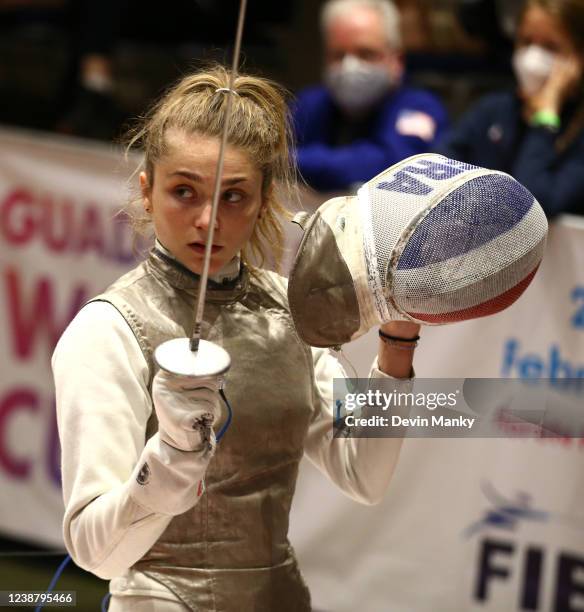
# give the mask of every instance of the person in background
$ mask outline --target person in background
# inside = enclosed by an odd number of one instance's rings
[[[447,114],[440,101],[429,93],[407,87],[404,83],[404,64],[401,50],[400,15],[394,4],[388,0],[328,0],[322,8],[321,23],[325,52],[324,84],[300,92],[293,113],[298,144],[297,159],[300,172],[311,187],[320,191],[346,190],[371,178],[387,167],[411,155],[427,151],[442,133],[447,123]]]
[[[584,214],[584,95],[583,83],[584,39],[584,0],[527,0],[521,13],[515,38],[515,49],[512,62],[517,81],[517,90],[490,94],[482,99],[464,115],[458,124],[437,147],[438,152],[458,160],[503,171],[512,175],[532,192],[550,218],[561,213]]]

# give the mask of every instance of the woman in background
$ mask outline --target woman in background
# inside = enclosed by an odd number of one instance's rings
[[[437,147],[438,152],[461,161],[507,172],[528,188],[534,195],[550,218],[561,213],[584,214],[584,0],[527,0],[520,16],[516,33],[513,66],[518,82],[516,92],[505,92],[488,95],[475,104]]]

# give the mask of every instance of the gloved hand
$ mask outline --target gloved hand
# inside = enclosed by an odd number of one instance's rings
[[[194,378],[176,375],[160,370],[154,377],[152,388],[152,395],[155,409],[159,424],[160,439],[176,449],[187,451],[201,451],[213,455],[216,443],[213,426],[218,420],[220,412],[219,380],[215,378]]]
[[[152,512],[175,516],[188,510],[198,501],[204,491],[204,480],[208,465],[215,451],[216,442],[213,426],[220,416],[219,380],[215,378],[202,379],[173,375],[161,370],[153,377],[152,396],[159,424],[159,432],[149,439],[127,485],[130,496],[142,507]]]

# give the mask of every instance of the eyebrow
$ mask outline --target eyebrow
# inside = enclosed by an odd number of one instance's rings
[[[190,180],[194,182],[203,182],[203,179],[201,175],[195,172],[183,170],[179,170],[168,174],[169,177],[177,176],[181,176]],[[242,182],[247,181],[249,177],[243,176],[236,176],[231,178],[222,180],[222,185],[233,185]]]

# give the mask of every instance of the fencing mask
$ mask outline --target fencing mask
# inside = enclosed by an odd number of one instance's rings
[[[411,157],[391,167],[362,186],[355,197],[334,198],[324,203],[312,216],[297,220],[305,231],[290,274],[288,293],[291,312],[300,337],[311,346],[325,347],[338,346],[357,338],[374,326],[390,320],[409,320],[424,324],[444,324],[494,314],[512,304],[529,285],[541,261],[547,232],[547,222],[544,212],[531,193],[509,175],[452,160],[436,154],[424,154]]]

